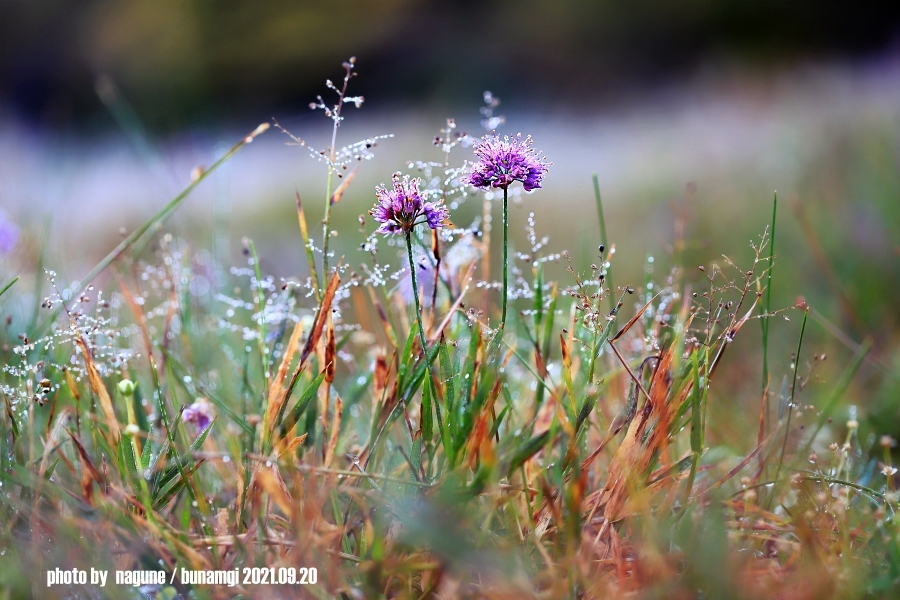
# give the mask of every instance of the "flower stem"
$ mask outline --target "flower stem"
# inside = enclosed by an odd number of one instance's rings
[[[503,189],[503,276],[501,329],[505,328],[507,309],[508,285],[508,194],[508,190],[505,186]]]
[[[420,341],[421,341],[423,353],[427,358],[427,344],[425,336],[420,303],[415,266],[413,258],[412,249],[411,233],[408,229],[405,233],[411,279],[415,303],[416,313],[418,321]]]
[[[327,282],[328,278],[329,249],[330,233],[330,216],[331,198],[333,183],[333,177],[334,171],[333,164],[335,153],[336,136],[338,124],[339,123],[335,122],[333,132],[330,159],[327,180],[325,206],[323,220],[323,281]],[[324,290],[320,288],[319,292],[322,293]]]
[[[336,141],[337,131],[341,121],[341,113],[343,106],[347,88],[351,75],[352,66],[347,68],[347,73],[344,79],[343,86],[340,92],[333,119],[333,128],[328,166],[328,173],[326,190],[325,207],[323,221],[323,284],[327,286],[328,276],[329,251],[330,229],[330,215],[331,199],[333,187],[333,178],[335,171]],[[325,290],[320,289],[320,294]]]

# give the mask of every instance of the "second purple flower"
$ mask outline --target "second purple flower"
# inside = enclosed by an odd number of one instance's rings
[[[401,178],[399,173],[395,173],[393,177],[393,188],[386,188],[382,186],[376,188],[377,204],[369,211],[375,221],[381,223],[376,232],[387,234],[409,232],[418,224],[425,223],[432,229],[437,229],[450,214],[441,202],[425,202],[419,189],[419,180],[406,177]]]

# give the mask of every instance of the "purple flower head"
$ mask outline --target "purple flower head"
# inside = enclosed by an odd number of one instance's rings
[[[209,402],[204,398],[198,398],[194,403],[184,409],[182,417],[183,421],[190,423],[193,425],[198,435],[207,429],[211,423],[214,416]]]
[[[0,255],[9,253],[17,243],[19,235],[19,229],[8,217],[4,211],[0,210]]]
[[[377,204],[369,211],[374,219],[382,225],[375,232],[386,234],[408,232],[412,230],[414,226],[420,223],[425,223],[432,229],[437,229],[450,216],[442,202],[425,202],[419,189],[419,179],[411,179],[407,176],[401,179],[399,173],[395,173],[393,177],[393,186],[389,190],[382,186],[376,188]]]
[[[534,151],[532,138],[529,136],[523,139],[520,134],[512,138],[506,136],[502,138],[495,135],[483,137],[473,150],[478,158],[465,182],[477,188],[486,189],[490,187],[506,189],[515,181],[520,181],[527,192],[540,187],[542,180],[548,169],[548,164],[542,156]]]

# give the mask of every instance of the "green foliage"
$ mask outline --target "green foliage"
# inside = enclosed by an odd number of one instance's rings
[[[272,283],[252,243],[251,284],[235,276],[214,292],[240,295],[230,306],[252,306],[247,315],[233,316],[210,296],[193,299],[182,283],[184,252],[138,247],[184,201],[189,188],[103,260],[90,276],[116,266],[122,307],[115,321],[79,314],[96,296],[46,307],[42,337],[2,350],[1,483],[0,590],[19,598],[45,569],[109,565],[203,569],[315,567],[322,577],[307,591],[317,597],[603,597],[629,591],[640,597],[787,597],[890,597],[900,572],[891,438],[878,439],[853,412],[838,420],[854,384],[874,345],[868,338],[855,347],[836,384],[818,385],[819,354],[801,371],[800,353],[812,308],[804,307],[793,365],[767,356],[778,317],[798,314],[771,306],[772,244],[766,232],[741,259],[705,266],[697,282],[673,259],[674,273],[659,283],[648,275],[641,289],[614,289],[607,261],[583,275],[572,265],[567,281],[553,282],[540,247],[516,275],[507,327],[499,327],[497,288],[439,271],[434,304],[413,305],[397,290],[370,283],[369,295],[342,262],[324,274],[309,260],[309,285]],[[742,327],[755,317],[763,320],[764,397],[740,383],[760,363]],[[138,272],[142,261],[166,264],[166,285],[151,286]],[[156,597],[234,593],[175,584]],[[416,240],[436,264],[449,240],[436,237],[436,249]],[[594,178],[603,243],[611,247]],[[200,427],[207,401],[220,417]],[[767,382],[780,374],[786,383],[778,394]],[[259,585],[240,591],[249,597],[267,592]],[[9,283],[4,302],[20,291]],[[301,238],[309,240],[301,212]]]

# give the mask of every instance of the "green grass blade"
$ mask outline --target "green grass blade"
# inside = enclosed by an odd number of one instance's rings
[[[1,296],[13,286],[20,278],[21,277],[17,276],[7,284],[1,289],[0,290],[0,296]]]
[[[399,365],[397,381],[398,381],[398,388],[403,388],[405,383],[406,377],[410,369],[410,365],[413,360],[412,351],[413,345],[418,334],[418,323],[414,322],[411,326],[404,348],[403,353],[399,358]]]
[[[692,454],[690,472],[688,477],[683,504],[686,508],[693,488],[695,479],[703,449],[702,422],[702,394],[700,386],[699,367],[699,352],[696,350],[691,353],[693,386],[691,392],[691,421],[690,441]]]
[[[431,385],[429,381],[429,385],[424,385],[423,388],[421,412],[421,421],[422,435],[427,442],[431,442],[433,435],[433,415],[432,404],[433,400],[431,390]]]
[[[598,175],[595,171],[592,175],[592,179],[594,195],[597,206],[598,216],[600,231],[601,242],[608,250],[610,247],[609,239],[607,235],[604,212],[603,208],[600,188],[599,183]],[[615,300],[613,292],[615,289],[612,283],[612,279],[610,274],[606,272],[605,280],[610,291],[609,297],[611,304],[611,310],[615,308]]]
[[[452,368],[448,349],[445,340],[442,338],[439,345],[440,363],[445,386],[445,390],[444,399],[448,414],[448,420],[453,418],[450,415],[452,414],[455,401],[455,375],[456,371]]]
[[[515,453],[507,470],[507,475],[511,476],[513,472],[521,466],[530,458],[542,449],[550,439],[550,433],[549,431],[533,437],[520,447]]]
[[[149,469],[152,452],[152,445],[149,439],[146,439],[143,447],[140,462],[140,467],[142,471]]]
[[[191,374],[191,380],[203,396],[215,404],[218,409],[248,434],[253,434],[253,428],[245,419],[241,417],[233,410],[221,399],[215,394],[198,383],[199,379]],[[177,381],[184,381],[185,375],[190,375],[184,367],[164,348],[157,346],[165,355],[168,363],[178,376]],[[162,392],[160,389],[160,398],[162,398]]]
[[[324,369],[304,391],[291,411],[288,416],[281,425],[281,433],[282,437],[286,436],[289,431],[294,427],[309,405],[311,401],[315,396],[317,391],[324,379],[326,374]]]
[[[195,469],[197,464],[193,464],[193,453],[199,451],[212,428],[213,424],[211,422],[190,446],[188,451],[184,452],[181,456],[176,458],[176,464],[169,466],[160,478],[158,482],[158,488],[162,488],[176,476],[182,468],[190,464]]]
[[[76,297],[102,272],[115,261],[138,243],[151,229],[164,223],[180,206],[191,194],[197,186],[248,143],[268,129],[268,124],[263,124],[235,145],[227,152],[188,184],[183,190],[154,215],[130,234],[98,263],[95,267],[79,280],[78,289],[72,291],[72,297]],[[42,331],[47,324],[53,320],[63,305],[59,303],[45,319],[37,331]]]

